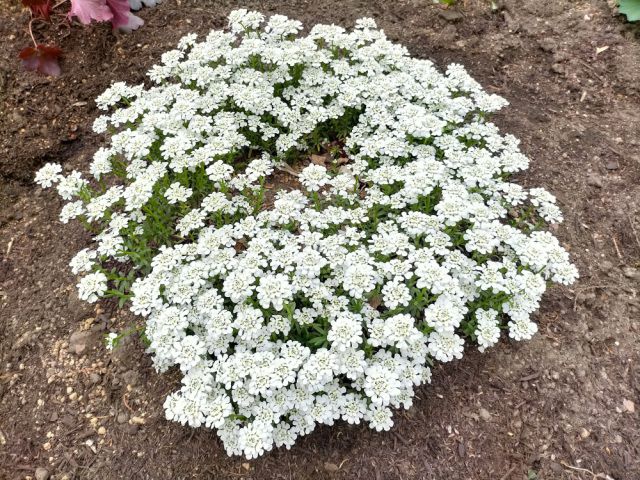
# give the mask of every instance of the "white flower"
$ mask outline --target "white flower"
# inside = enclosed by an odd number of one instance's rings
[[[62,198],[65,200],[70,200],[74,196],[76,196],[83,187],[87,185],[86,180],[82,179],[80,172],[73,170],[68,176],[64,177],[59,177],[57,189],[60,196]]]
[[[96,273],[91,273],[82,278],[77,285],[78,291],[78,295],[81,300],[85,300],[91,303],[95,302],[107,291],[107,278],[105,274],[101,272],[94,272]]]
[[[276,311],[282,311],[285,302],[291,299],[293,292],[289,278],[282,274],[273,275],[273,276],[266,276],[261,277],[257,289],[256,287],[258,301],[263,308],[268,308],[271,304]]]
[[[511,320],[508,324],[509,330],[509,337],[510,337],[518,341],[530,339],[538,330],[537,324],[529,319],[528,315],[524,314],[518,314],[510,313]]]
[[[187,201],[189,197],[193,194],[193,190],[189,188],[183,186],[178,182],[173,182],[165,192],[164,195],[167,200],[169,204],[174,204],[179,202],[183,202]]]
[[[408,305],[411,299],[410,291],[404,282],[398,279],[394,279],[393,281],[386,283],[382,289],[382,294],[384,299],[384,303],[388,308],[392,310],[400,306],[404,306]]]
[[[311,163],[300,172],[299,177],[300,181],[308,191],[315,192],[327,184],[329,180],[326,167]]]
[[[95,251],[85,248],[77,253],[71,261],[70,264],[71,269],[74,274],[77,274],[91,270],[94,264],[94,260],[96,259],[97,255]]]
[[[439,332],[443,333],[448,332],[453,333],[463,320],[466,308],[460,304],[459,298],[451,295],[444,294],[439,296],[435,302],[427,307],[424,313],[424,319],[425,323]]]
[[[359,424],[361,419],[363,418],[367,409],[367,404],[361,395],[353,393],[349,393],[343,397],[340,408],[341,418],[351,424]]]
[[[347,312],[343,312],[336,317],[332,322],[328,333],[327,340],[331,343],[333,348],[343,352],[350,348],[358,346],[362,341],[362,318],[358,315]]]
[[[65,224],[69,222],[69,220],[79,217],[85,213],[85,208],[83,203],[80,199],[76,201],[67,203],[63,207],[60,214],[60,221]]]
[[[90,172],[95,178],[99,180],[103,176],[111,172],[112,170],[111,157],[112,153],[110,150],[103,148],[99,148],[94,155],[93,160],[90,166]]]
[[[497,317],[498,312],[492,309],[487,310],[479,309],[475,313],[477,323],[477,327],[475,333],[479,345],[479,349],[481,352],[497,343],[500,336],[500,331],[499,324]]]
[[[117,340],[119,336],[116,332],[111,332],[105,336],[105,346],[107,350],[112,351],[113,351],[116,345]]]
[[[224,294],[231,299],[232,302],[236,303],[240,303],[250,295],[254,289],[253,285],[255,281],[254,277],[245,271],[236,270],[231,272],[224,281],[223,288]]]
[[[47,163],[37,172],[35,178],[35,182],[39,185],[44,188],[48,188],[61,180],[62,176],[60,173],[62,171],[62,167],[59,164]]]
[[[200,210],[194,209],[188,213],[177,223],[176,227],[182,236],[186,236],[191,232],[200,228],[204,226],[204,220],[206,216],[206,212]]]
[[[372,428],[379,432],[382,431],[386,431],[390,430],[393,425],[392,414],[391,409],[373,404],[369,408],[366,414],[365,418],[370,424]]]
[[[461,337],[453,333],[442,333],[434,330],[429,336],[429,345],[428,343],[429,354],[433,356],[436,360],[443,362],[447,362],[456,358],[460,359],[462,356],[464,341]]]
[[[374,365],[365,370],[365,375],[364,390],[367,395],[375,405],[385,406],[390,404],[394,398],[398,396],[400,392],[400,384],[394,372],[390,371],[380,365]]]
[[[366,293],[370,292],[375,287],[377,278],[376,272],[372,266],[367,264],[353,264],[348,266],[344,274],[343,286],[349,293],[353,297],[361,297]]]

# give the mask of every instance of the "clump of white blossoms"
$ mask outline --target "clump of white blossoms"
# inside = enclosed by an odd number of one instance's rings
[[[316,25],[305,38],[297,36],[302,24],[277,14],[266,20],[259,12],[232,11],[229,31],[212,31],[200,44],[189,34],[150,71],[153,88],[116,83],[97,99],[98,107],[114,111],[95,120],[95,132],[111,132],[111,144],[95,153],[91,182],[75,171],[63,178],[60,168],[47,164],[35,178],[44,187],[56,186],[62,198],[70,200],[60,216],[64,222],[76,217],[96,228],[95,247],[80,251],[70,264],[81,275],[79,296],[89,301],[114,296],[131,303],[132,311],[146,317],[145,335],[159,372],[176,366],[183,374],[182,387],[165,400],[166,417],[187,425],[216,428],[228,452],[254,458],[275,447],[290,446],[318,424],[366,422],[377,431],[392,427],[392,408],[410,408],[416,387],[430,380],[430,365],[462,357],[465,346],[492,347],[503,333],[516,340],[529,339],[538,330],[531,318],[549,282],[570,284],[578,274],[556,237],[542,229],[544,223],[562,221],[553,196],[542,189],[527,190],[508,181],[509,174],[528,168],[514,136],[500,134],[486,116],[506,105],[505,99],[485,93],[460,65],[451,64],[443,75],[428,61],[411,58],[404,47],[389,42],[371,19],[360,19],[352,32],[337,26]],[[310,162],[311,154],[324,154],[325,162]]]

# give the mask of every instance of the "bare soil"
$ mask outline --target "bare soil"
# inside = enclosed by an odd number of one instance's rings
[[[28,16],[8,0],[0,0],[0,327],[0,479],[39,478],[68,479],[467,479],[640,479],[640,46],[637,29],[624,24],[604,0],[511,0],[497,1],[467,0],[446,11],[429,0],[255,1],[167,0],[159,7],[139,13],[147,24],[131,35],[114,35],[107,25],[37,30],[38,38],[55,40],[64,48],[63,75],[52,79],[21,71],[16,53],[29,42],[25,29]],[[464,359],[436,369],[432,385],[422,388],[412,410],[398,414],[392,432],[381,433],[346,425],[319,429],[288,450],[277,450],[255,461],[227,457],[212,431],[185,428],[163,419],[161,402],[178,380],[175,375],[156,375],[141,345],[132,340],[110,354],[99,341],[106,330],[132,325],[137,319],[107,303],[96,307],[79,302],[67,262],[91,238],[76,225],[61,225],[57,219],[61,202],[32,185],[33,172],[46,161],[59,161],[67,168],[84,168],[103,139],[91,133],[90,126],[97,113],[93,99],[113,81],[143,82],[144,72],[184,34],[224,27],[228,11],[240,6],[289,15],[305,22],[350,25],[361,16],[373,16],[392,39],[406,45],[414,56],[432,59],[442,67],[451,62],[463,63],[486,88],[507,98],[512,104],[494,119],[503,130],[519,137],[533,164],[520,183],[545,187],[557,195],[567,220],[555,230],[578,264],[582,278],[574,288],[551,288],[538,315],[541,331],[530,343],[504,343],[482,355],[470,352]]]

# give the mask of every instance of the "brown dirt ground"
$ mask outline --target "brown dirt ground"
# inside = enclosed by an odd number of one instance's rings
[[[41,38],[58,39],[65,52],[62,77],[51,79],[20,71],[15,54],[28,43],[25,14],[7,0],[0,0],[0,377],[0,479],[30,478],[42,467],[56,479],[407,479],[640,479],[640,126],[640,46],[636,29],[624,25],[604,0],[503,0],[493,12],[488,1],[470,0],[458,4],[456,19],[428,0],[257,1],[167,0],[160,7],[140,13],[147,25],[130,35],[113,35],[107,25],[37,30]],[[188,429],[162,419],[162,400],[177,380],[175,376],[155,374],[141,346],[133,341],[110,355],[98,341],[104,330],[132,323],[133,318],[107,304],[96,309],[77,300],[67,262],[90,238],[76,226],[58,224],[59,201],[35,188],[31,181],[34,170],[46,161],[60,161],[68,168],[83,168],[101,140],[91,133],[90,125],[97,112],[92,100],[114,80],[140,81],[149,67],[184,34],[223,27],[228,11],[239,6],[286,14],[306,22],[351,25],[360,16],[373,16],[392,39],[405,43],[414,56],[431,58],[441,66],[453,61],[463,63],[486,88],[507,98],[512,104],[494,119],[503,130],[517,135],[533,163],[520,182],[544,187],[557,194],[567,220],[556,231],[581,269],[581,281],[573,288],[552,288],[538,316],[541,333],[528,343],[504,343],[483,355],[470,353],[462,360],[436,369],[433,384],[422,389],[413,410],[399,414],[392,432],[380,434],[361,427],[320,428],[289,451],[279,450],[251,462],[226,456],[212,431]]]

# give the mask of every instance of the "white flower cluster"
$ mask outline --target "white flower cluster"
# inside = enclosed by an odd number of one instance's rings
[[[507,104],[502,98],[485,93],[460,65],[450,65],[443,75],[429,61],[412,59],[402,47],[389,42],[371,19],[360,19],[351,33],[338,26],[316,25],[305,38],[296,37],[302,25],[277,14],[266,21],[260,13],[241,10],[230,13],[230,32],[212,31],[201,44],[190,34],[150,72],[154,88],[115,84],[96,100],[101,108],[117,107],[111,115],[96,119],[95,131],[114,130],[110,147],[98,150],[90,170],[97,180],[114,173],[124,184],[95,193],[76,171],[64,178],[56,166],[46,165],[35,178],[44,188],[56,184],[64,199],[80,198],[64,207],[62,220],[79,217],[102,225],[95,250],[82,250],[71,263],[74,273],[87,272],[79,285],[81,298],[93,301],[111,291],[105,262],[131,262],[141,270],[131,289],[133,312],[147,317],[146,336],[160,372],[177,365],[183,373],[182,387],[165,400],[166,417],[188,425],[216,428],[228,452],[253,458],[276,446],[288,447],[319,424],[367,422],[375,430],[388,430],[392,424],[392,408],[410,408],[415,387],[429,381],[431,362],[461,358],[465,344],[476,342],[481,351],[497,343],[502,329],[515,340],[529,339],[537,329],[531,318],[549,281],[569,284],[578,274],[556,237],[537,228],[541,222],[562,220],[553,196],[541,189],[526,190],[506,178],[529,165],[514,136],[503,136],[485,116]],[[265,201],[266,186],[286,161],[297,175],[298,189],[281,189]],[[336,144],[338,153],[322,164],[308,162],[309,153]],[[152,249],[148,264],[140,260]]]

